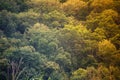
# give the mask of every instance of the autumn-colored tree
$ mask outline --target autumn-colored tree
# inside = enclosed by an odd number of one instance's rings
[[[81,20],[85,20],[87,15],[89,14],[89,12],[88,8],[87,3],[81,0],[68,0],[67,2],[63,4],[63,7],[62,7],[64,11],[65,11],[67,15],[72,16],[74,16],[76,19]]]

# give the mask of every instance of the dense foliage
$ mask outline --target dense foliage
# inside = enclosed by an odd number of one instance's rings
[[[120,4],[120,0],[0,0],[0,80],[120,80],[120,8],[119,10]]]

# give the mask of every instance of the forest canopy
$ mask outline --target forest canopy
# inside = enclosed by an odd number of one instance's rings
[[[120,0],[0,0],[0,80],[120,80],[120,8]]]

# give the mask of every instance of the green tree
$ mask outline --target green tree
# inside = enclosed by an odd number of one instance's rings
[[[0,0],[0,12],[2,10],[6,10],[12,12],[18,13],[19,12],[24,11],[28,9],[26,2],[28,0]]]
[[[56,28],[63,28],[64,26],[64,25],[68,23],[68,20],[66,16],[65,15],[65,14],[59,12],[55,10],[56,11],[52,11],[47,14],[43,14],[42,18],[41,16],[42,20],[39,22],[41,22],[49,27]]]
[[[70,59],[71,57],[69,53],[64,51],[64,49],[60,48],[59,45],[59,40],[57,38],[58,31],[55,29],[50,29],[46,26],[42,24],[38,23],[36,23],[33,27],[29,28],[27,32],[26,31],[26,36],[29,40],[31,45],[33,45],[35,47],[36,51],[37,51],[46,56],[48,61],[45,64],[43,76],[42,78],[45,80],[50,79],[56,79],[60,80],[58,78],[53,76],[53,74],[61,72],[62,73],[58,75],[66,78],[62,78],[64,79],[68,78],[69,74],[70,76],[71,68],[71,61]],[[59,67],[59,69],[55,70],[57,69],[54,67]]]
[[[96,41],[91,41],[90,34],[92,35],[89,30],[87,30],[84,26],[80,25],[75,26],[73,25],[66,25],[65,28],[64,28],[60,30],[60,34],[58,38],[60,40],[61,44],[66,51],[70,52],[72,57],[71,58],[73,70],[74,69],[81,67],[87,67],[85,66],[91,64],[91,61],[89,64],[88,62],[90,58],[88,57],[91,57],[87,55],[93,55],[94,53],[95,46],[94,48],[95,44],[96,46]],[[93,58],[93,62],[94,64],[94,60]],[[94,56],[93,57],[94,59]]]
[[[0,28],[4,33],[5,35],[9,37],[10,36],[16,31],[17,24],[16,23],[16,18],[17,20],[16,14],[9,12],[8,12],[5,10],[4,10],[0,12]]]
[[[41,53],[45,54],[50,55],[55,53],[58,47],[58,41],[56,37],[56,31],[55,30],[53,31],[51,30],[46,26],[42,24],[36,23],[33,27],[29,28],[27,32],[25,33],[27,33],[26,36],[27,37],[29,38],[30,44],[34,46],[36,50],[40,52]]]
[[[17,31],[18,31],[23,34],[26,30],[28,28],[32,26],[36,23],[39,22],[40,14],[36,12],[32,11],[34,10],[30,10],[26,12],[22,12],[17,15],[17,20],[18,18],[17,23]]]
[[[12,77],[10,78],[13,80],[28,79],[34,78],[35,77],[40,74],[40,72],[41,68],[40,70],[41,65],[39,64],[42,64],[40,60],[39,53],[35,52],[35,49],[31,46],[23,46],[25,47],[16,48],[18,49],[14,48],[14,49],[11,53],[10,50],[7,50],[6,55],[9,61],[10,66],[9,64],[10,67],[12,67],[8,69],[12,72],[9,72]]]
[[[99,75],[97,71],[98,70],[93,67],[89,67],[86,69],[80,68],[73,72],[71,78],[71,80],[102,80],[100,76],[99,78]]]
[[[38,12],[42,14],[44,13],[48,13],[55,10],[61,11],[60,7],[60,3],[56,0],[30,0],[32,1],[28,2],[28,5],[33,9]]]
[[[10,45],[8,39],[5,37],[1,38],[0,39],[0,75],[1,79],[6,80],[10,79],[9,78],[7,73],[7,69],[9,65],[8,63],[8,59],[4,57],[5,55],[4,51],[10,47]]]

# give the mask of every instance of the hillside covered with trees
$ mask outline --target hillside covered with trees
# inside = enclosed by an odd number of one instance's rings
[[[120,80],[120,0],[0,0],[0,80]]]

